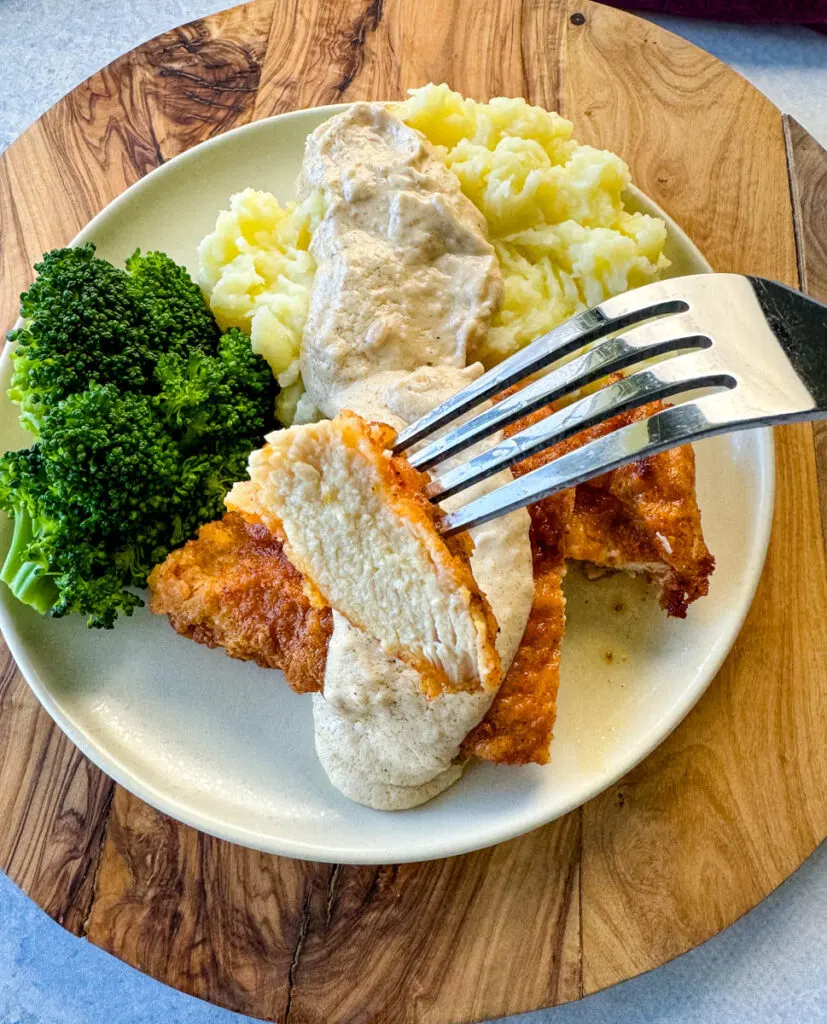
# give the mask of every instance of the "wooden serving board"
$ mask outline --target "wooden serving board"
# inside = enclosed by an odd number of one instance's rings
[[[297,1024],[344,1022],[468,1022],[564,1002],[650,969],[710,937],[757,903],[794,870],[827,834],[827,583],[822,516],[827,514],[827,433],[802,425],[778,431],[776,517],[766,570],[740,639],[707,694],[676,732],[637,769],[589,804],[527,836],[479,853],[440,862],[394,867],[342,867],[278,859],[212,839],[159,814],[114,784],[80,755],[40,708],[5,651],[0,660],[0,864],[15,882],[66,928],[177,988],[252,1015]],[[718,270],[749,272],[807,287],[827,300],[827,157],[807,134],[728,67],[658,27],[611,9],[575,0],[258,0],[154,38],[89,79],[48,112],[0,158],[0,322],[9,327],[34,262],[45,249],[63,244],[120,191],[163,161],[230,127],[282,111],[343,100],[401,97],[407,87],[441,80],[481,101],[497,94],[520,95],[574,119],[579,139],[615,149],[630,163],[637,184],[678,219]]]

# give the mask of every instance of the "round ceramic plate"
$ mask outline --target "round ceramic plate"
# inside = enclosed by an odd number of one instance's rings
[[[162,811],[216,836],[266,851],[314,860],[359,863],[391,863],[449,856],[491,845],[532,829],[580,805],[627,772],[671,732],[705,690],[734,641],[752,599],[765,557],[773,506],[773,445],[768,430],[708,440],[697,446],[697,484],[706,537],[718,563],[708,598],[692,606],[686,621],[668,620],[658,607],[655,592],[642,581],[616,575],[589,583],[575,570],[566,579],[568,626],[563,648],[559,711],[550,765],[515,768],[473,763],[456,786],[431,802],[407,812],[376,812],[348,801],[329,784],[315,756],[310,699],[292,693],[279,673],[236,661],[177,636],[165,621],[144,609],[112,631],[88,630],[83,619],[46,620],[15,601],[6,587],[0,588],[0,626],[21,670],[44,707],[85,754],[122,785]],[[242,127],[199,146],[153,172],[112,203],[77,238],[96,242],[100,255],[119,263],[137,247],[163,250],[195,272],[196,246],[232,193],[250,185],[291,199],[307,133],[339,108],[322,108],[288,114]],[[699,252],[673,222],[668,222],[672,274],[698,273],[710,269]],[[7,449],[31,443],[17,424],[15,407],[0,401],[0,434]],[[664,216],[648,199],[633,192],[629,205]],[[0,389],[7,389],[10,362],[5,353],[0,368]],[[0,522],[0,550],[9,542],[10,523]]]

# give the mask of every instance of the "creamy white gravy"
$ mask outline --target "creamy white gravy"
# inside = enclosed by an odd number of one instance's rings
[[[319,127],[308,140],[299,191],[322,190],[327,210],[310,246],[318,265],[302,347],[302,372],[310,400],[330,417],[347,408],[400,429],[483,372],[479,364],[465,368],[467,345],[487,329],[501,298],[501,276],[481,215],[460,191],[456,177],[434,155],[428,142],[378,104],[358,104]],[[452,784],[462,772],[456,760],[463,737],[482,719],[492,699],[490,694],[447,693],[429,702],[422,694],[418,673],[384,653],[379,644],[334,613],[334,628],[329,647],[323,695],[313,695],[317,754],[333,785],[351,799],[378,809],[404,809],[428,800]],[[523,510],[472,531],[475,547],[470,566],[500,625],[497,646],[506,671],[522,638],[534,593],[528,514]],[[506,471],[444,504],[450,509],[511,479]]]

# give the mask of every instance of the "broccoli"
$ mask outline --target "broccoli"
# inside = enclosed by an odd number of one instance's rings
[[[50,567],[48,553],[51,536],[60,531],[59,519],[49,517],[39,447],[35,446],[26,450],[7,452],[0,460],[0,507],[14,517],[14,530],[10,546],[0,573],[0,579],[8,585],[19,599],[45,615],[58,601],[57,587],[49,574]]]
[[[149,252],[143,255],[137,249],[126,262],[131,287],[142,307],[151,338],[160,348],[155,350],[155,359],[164,351],[176,351],[184,355],[194,347],[202,347],[210,351],[214,350],[220,333],[213,315],[206,304],[200,289],[192,280],[185,268],[178,265],[165,253]]]
[[[13,373],[8,397],[21,405],[21,424],[37,435],[41,422],[51,407],[69,395],[86,389],[90,384],[111,382],[130,390],[141,390],[151,384],[154,363],[145,314],[126,273],[95,257],[92,244],[75,249],[55,250],[46,254],[35,267],[39,275],[28,291],[21,296],[22,328],[11,332]]]
[[[21,422],[38,435],[34,447],[0,456],[0,507],[15,519],[12,540],[0,577],[23,603],[55,618],[74,612],[86,615],[90,626],[110,628],[120,614],[129,615],[144,602],[129,588],[144,587],[152,568],[208,521],[222,515],[225,492],[244,475],[248,456],[272,425],[277,388],[267,363],[252,351],[249,338],[236,328],[222,336],[195,283],[163,253],[135,254],[127,262],[128,274],[95,257],[93,245],[48,253],[37,267],[41,274],[20,302],[26,326],[13,334],[14,373],[10,395],[21,406]]]
[[[112,385],[92,385],[87,391],[72,395],[54,407],[44,422],[39,443],[29,450],[7,453],[0,461],[0,506],[15,516],[15,534],[1,577],[22,601],[57,617],[76,611],[89,616],[92,625],[111,626],[118,612],[129,614],[142,601],[125,588],[143,585],[155,562],[165,556],[171,544],[187,539],[176,527],[182,517],[175,514],[179,504],[189,520],[188,498],[201,506],[199,477],[190,472],[183,487],[178,479],[182,458],[179,447],[156,412],[154,401],[146,396],[120,392]]]
[[[14,530],[10,547],[0,573],[0,579],[7,584],[18,599],[40,612],[58,617],[72,610],[85,611],[90,617],[90,625],[111,626],[119,611],[129,614],[142,601],[127,590],[111,569],[107,551],[88,523],[72,509],[63,507],[52,491],[44,464],[42,448],[39,444],[27,450],[9,452],[0,458],[0,506],[14,516]]]
[[[159,402],[163,413],[186,449],[203,443],[209,438],[219,439],[236,434],[247,436],[256,433],[256,428],[274,414],[273,376],[266,362],[252,351],[249,337],[234,327],[219,339],[215,355],[196,350],[185,356],[176,351],[168,353],[159,359],[154,373],[160,386]]]
[[[107,531],[130,533],[134,526],[164,509],[180,458],[177,445],[155,413],[152,400],[145,396],[121,392],[113,385],[93,385],[86,391],[69,397],[58,405],[44,422],[41,434],[41,457],[52,494],[65,508],[72,508],[84,522],[103,525]]]
[[[220,333],[200,291],[185,270],[163,253],[134,253],[127,261],[128,273],[95,256],[95,246],[89,242],[81,247],[49,251],[35,267],[38,277],[21,299],[22,328],[11,332],[13,372],[9,397],[21,406],[21,423],[36,435],[50,408],[69,395],[86,389],[90,383],[112,383],[124,390],[151,393],[158,391],[154,370],[161,355],[173,351],[185,356],[195,349],[214,352]]]

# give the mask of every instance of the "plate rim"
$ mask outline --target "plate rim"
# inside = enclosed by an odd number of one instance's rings
[[[368,858],[349,847],[337,847],[331,843],[319,848],[311,842],[263,835],[260,831],[225,822],[177,799],[133,773],[117,755],[101,748],[95,740],[55,698],[30,659],[25,642],[16,630],[8,604],[11,599],[5,592],[0,600],[0,632],[29,688],[55,723],[87,758],[116,783],[157,810],[218,839],[275,855],[318,862],[363,865],[389,863],[407,863],[456,856],[500,844],[556,820],[602,793],[648,757],[680,724],[708,689],[736,641],[754,599],[766,559],[772,529],[775,497],[775,449],[772,428],[760,428],[747,432],[755,438],[759,473],[758,500],[755,510],[755,541],[741,587],[740,613],[726,634],[718,635],[698,673],[702,681],[689,688],[655,727],[642,737],[629,758],[619,760],[612,771],[577,790],[550,814],[536,807],[499,828],[490,828],[483,842],[474,838],[445,840],[439,835],[406,852],[373,850]],[[91,239],[97,227],[117,210],[173,169],[177,170],[207,149],[225,144],[233,137],[270,123],[296,120],[341,112],[354,104],[342,103],[297,109],[246,123],[195,145],[149,172],[118,195],[88,222],[67,245],[74,246]],[[625,192],[637,205],[665,220],[668,235],[679,241],[681,247],[692,250],[709,273],[713,270],[698,247],[664,209],[632,184]],[[0,355],[0,381],[6,376],[11,346],[5,344]],[[415,808],[402,812],[372,811],[376,814],[417,812]],[[3,393],[0,401],[9,401]]]

